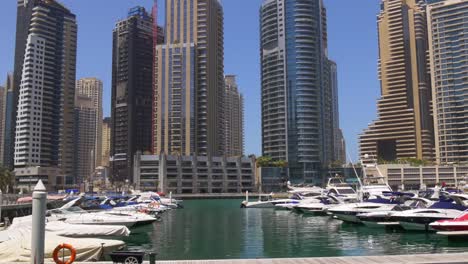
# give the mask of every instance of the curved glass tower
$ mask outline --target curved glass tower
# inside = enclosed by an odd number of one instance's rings
[[[262,86],[262,142],[263,154],[277,160],[282,159],[288,162],[290,180],[300,182],[321,182],[320,171],[327,166],[333,159],[333,135],[335,130],[332,111],[338,108],[331,106],[337,102],[333,98],[336,94],[332,93],[331,66],[335,64],[328,59],[327,54],[326,12],[322,0],[264,0],[260,11]]]

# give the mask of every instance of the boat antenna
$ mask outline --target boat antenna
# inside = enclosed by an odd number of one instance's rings
[[[358,193],[358,197],[359,201],[363,201],[363,185],[355,167],[353,160],[349,154],[350,153],[346,152],[349,160],[351,161],[352,169],[353,167],[354,172],[359,184]],[[363,167],[363,171],[365,171],[364,169]],[[363,163],[362,166],[364,166]]]
[[[348,158],[351,162],[351,164],[354,171],[356,177],[360,186],[361,187],[362,187],[362,183],[356,169],[353,161],[351,157],[347,151],[347,153]]]

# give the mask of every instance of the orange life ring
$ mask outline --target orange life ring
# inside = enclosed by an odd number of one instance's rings
[[[70,264],[74,262],[76,258],[76,251],[74,247],[69,244],[64,243],[59,245],[54,249],[53,254],[53,258],[56,264]],[[59,259],[58,254],[61,249],[68,249],[70,252],[70,258],[66,261],[64,262]]]

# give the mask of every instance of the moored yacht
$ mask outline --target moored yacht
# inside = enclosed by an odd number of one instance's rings
[[[358,219],[364,224],[369,227],[392,227],[399,226],[399,222],[394,220],[392,217],[395,213],[407,210],[418,209],[423,209],[429,207],[435,202],[424,198],[414,197],[416,198],[411,198],[400,205],[395,206],[395,207],[388,211],[380,211],[376,212],[362,213],[357,215]]]
[[[240,207],[243,208],[275,208],[276,205],[285,204],[294,204],[299,203],[300,199],[296,195],[292,198],[280,199],[274,199],[273,194],[265,194],[259,195],[258,201],[249,201],[248,191],[247,193],[246,191],[246,198],[247,199],[242,202]]]
[[[459,216],[452,220],[439,220],[430,224],[429,223],[430,229],[431,228],[438,231],[467,231],[468,233],[468,211],[462,212]]]
[[[328,210],[331,213],[337,218],[347,222],[360,223],[361,221],[357,216],[365,213],[386,212],[392,210],[396,206],[404,203],[412,194],[393,192],[385,192],[381,195],[377,195],[373,198],[365,202],[357,203],[353,203],[341,205],[334,207]]]
[[[452,220],[459,216],[462,211],[468,209],[466,202],[468,199],[468,195],[460,194],[449,194],[448,197],[442,197],[441,201],[434,203],[431,207],[424,209],[417,209],[400,212],[393,214],[392,218],[399,222],[400,226],[406,230],[417,231],[436,231],[429,225],[433,222],[441,220]]]
[[[325,196],[321,196],[309,201],[302,201],[294,207],[295,211],[300,213],[316,215],[326,215],[328,210],[337,206],[344,203],[343,201],[332,195],[329,195]]]
[[[342,197],[350,199],[357,199],[358,197],[356,192],[349,184],[344,181],[343,177],[337,176],[328,179],[328,182],[326,188],[327,193],[332,195],[335,196]]]

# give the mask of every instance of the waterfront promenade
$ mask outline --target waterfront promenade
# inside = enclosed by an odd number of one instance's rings
[[[464,264],[468,263],[468,253],[454,253],[450,254],[426,254],[404,255],[371,256],[341,257],[302,258],[252,259],[217,260],[195,260],[173,261],[155,261],[159,264],[401,264]],[[81,264],[110,264],[113,262],[81,262]],[[149,262],[145,260],[144,264],[149,264]]]

